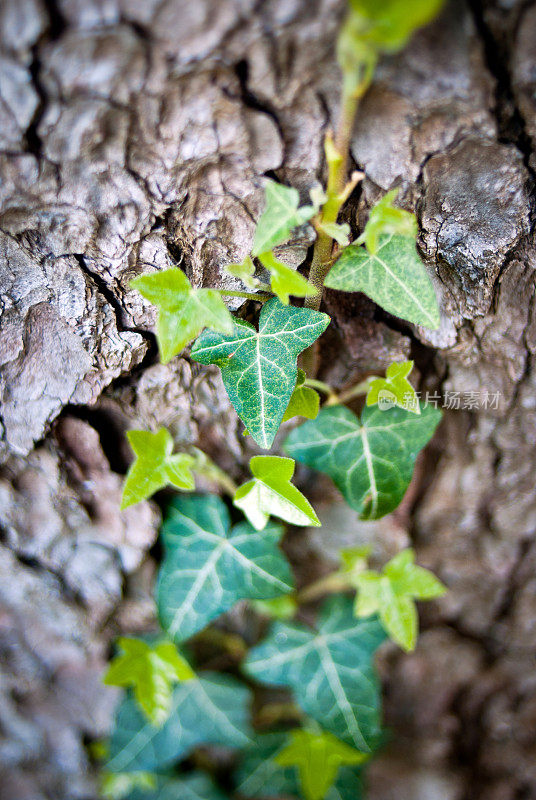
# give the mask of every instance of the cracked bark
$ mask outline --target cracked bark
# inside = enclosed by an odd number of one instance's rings
[[[119,514],[120,479],[130,457],[122,435],[129,426],[169,426],[179,443],[198,444],[239,480],[252,450],[222,392],[217,373],[180,358],[163,367],[155,361],[153,309],[127,286],[134,275],[180,262],[195,285],[240,286],[220,268],[247,255],[262,201],[262,177],[268,173],[306,193],[322,176],[322,138],[335,116],[339,80],[332,50],[343,0],[202,0],[194,4],[181,0],[6,0],[0,10],[0,226],[2,477],[0,481],[3,698],[0,715],[0,796],[9,800],[94,798],[94,776],[83,742],[106,734],[115,693],[98,682],[114,635],[145,630],[154,623],[151,599],[158,511],[151,502]],[[325,527],[308,535],[289,535],[287,545],[300,581],[326,570],[340,544],[373,539],[375,558],[383,560],[410,542],[451,589],[445,600],[422,609],[424,633],[416,653],[407,657],[388,647],[382,659],[387,721],[394,740],[370,769],[370,799],[515,800],[536,796],[536,689],[533,662],[536,645],[535,448],[534,198],[536,13],[528,2],[456,2],[400,56],[383,60],[358,116],[351,155],[368,176],[345,212],[355,231],[363,224],[370,205],[387,189],[399,184],[402,203],[419,214],[422,250],[442,302],[442,328],[433,334],[393,319],[363,297],[326,293],[326,309],[334,319],[323,348],[322,377],[342,388],[404,356],[416,359],[421,390],[501,392],[499,410],[448,410],[440,432],[418,465],[414,482],[399,511],[379,523],[358,525],[326,482],[302,472],[301,480],[317,498]],[[305,229],[285,252],[298,265],[306,256],[311,234]]]

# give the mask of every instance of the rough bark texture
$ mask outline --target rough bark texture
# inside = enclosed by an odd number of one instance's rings
[[[322,176],[322,137],[336,115],[339,77],[332,47],[344,4],[338,0],[4,0],[0,5],[0,236],[2,453],[0,574],[1,612],[0,797],[4,800],[95,798],[94,777],[83,742],[107,734],[116,694],[99,683],[113,635],[147,629],[154,619],[150,595],[155,563],[148,553],[156,538],[159,518],[154,503],[118,512],[121,476],[130,457],[122,436],[128,426],[168,424],[180,442],[198,444],[239,478],[249,451],[215,373],[179,359],[164,367],[157,363],[153,336],[154,312],[127,284],[138,273],[179,262],[196,285],[233,285],[220,268],[248,253],[262,201],[262,175],[270,174],[297,187],[304,195]],[[394,741],[370,769],[369,799],[378,800],[517,800],[536,797],[536,505],[534,497],[536,410],[534,291],[533,185],[536,145],[536,8],[531,3],[502,0],[467,6],[459,0],[397,57],[383,60],[363,104],[352,141],[352,157],[368,177],[349,205],[348,217],[356,231],[371,204],[383,191],[400,184],[403,204],[419,213],[422,249],[442,303],[442,329],[433,333],[401,324],[361,297],[328,292],[324,303],[334,322],[323,349],[322,377],[343,387],[409,353],[417,360],[423,390],[501,392],[499,409],[448,409],[440,432],[418,465],[414,483],[400,510],[379,523],[359,524],[322,479],[301,475],[320,500],[324,529],[289,537],[288,546],[300,580],[327,569],[339,544],[372,538],[380,560],[413,542],[420,562],[434,569],[451,589],[445,599],[422,610],[424,631],[417,651],[410,657],[388,648],[382,660],[387,720]],[[289,249],[297,264],[305,260],[308,231]]]

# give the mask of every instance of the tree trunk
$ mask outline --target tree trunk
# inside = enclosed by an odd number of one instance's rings
[[[160,366],[153,337],[154,309],[128,286],[134,275],[178,263],[196,285],[236,286],[221,268],[246,256],[262,205],[262,177],[267,174],[298,188],[303,197],[323,176],[322,141],[337,112],[339,77],[333,48],[344,0],[24,0],[4,0],[0,7],[1,84],[0,127],[1,454],[0,517],[1,626],[0,797],[4,800],[95,798],[94,774],[84,744],[108,732],[116,694],[99,682],[115,635],[147,630],[155,621],[151,597],[159,516],[154,502],[119,513],[121,478],[130,457],[123,438],[127,427],[168,425],[179,443],[196,443],[239,480],[252,453],[216,373],[179,358]],[[401,356],[415,359],[422,391],[444,395],[447,406],[440,431],[419,462],[410,490],[398,512],[376,523],[359,523],[323,478],[306,477],[325,524],[319,532],[289,536],[288,549],[301,581],[329,567],[340,544],[371,539],[380,562],[409,543],[450,588],[446,598],[422,609],[422,639],[412,656],[388,646],[381,661],[386,713],[393,740],[370,767],[368,800],[519,800],[536,796],[536,565],[534,484],[536,428],[533,298],[536,250],[532,233],[536,126],[536,6],[521,2],[454,3],[400,55],[383,60],[359,113],[352,143],[353,160],[367,177],[348,205],[348,220],[357,232],[373,202],[390,187],[400,186],[400,202],[418,213],[422,251],[441,299],[442,324],[438,333],[415,328],[391,317],[362,296],[327,292],[324,305],[334,320],[322,351],[320,377],[346,388]],[[288,249],[297,264],[304,260],[310,239],[306,233]]]

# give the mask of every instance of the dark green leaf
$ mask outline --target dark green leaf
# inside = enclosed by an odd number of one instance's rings
[[[162,727],[158,728],[148,723],[132,697],[126,698],[118,709],[110,744],[110,758],[106,766],[107,770],[112,772],[157,771],[183,758],[199,745],[217,744],[232,747],[244,747],[249,741],[249,714],[250,692],[241,684],[233,678],[212,673],[205,673],[203,678],[198,678],[178,685],[174,690],[169,717]]]
[[[297,375],[296,357],[323,333],[330,321],[327,315],[310,309],[285,306],[276,297],[264,305],[260,315],[258,334],[248,322],[236,320],[234,335],[227,336],[207,330],[201,335],[192,348],[192,358],[204,364],[216,364],[220,367],[224,384],[233,405],[254,440],[263,448],[269,448],[281,423],[296,383]]]
[[[353,605],[350,599],[338,596],[326,602],[322,609],[317,632],[296,624],[277,622],[271,628],[266,640],[251,651],[245,663],[245,671],[252,677],[264,683],[291,687],[300,707],[322,727],[355,748],[368,752],[375,744],[379,735],[380,713],[380,689],[372,662],[375,651],[385,637],[380,624],[374,618],[356,622],[353,613]]]
[[[414,241],[409,237],[398,235],[381,236],[377,252],[372,255],[364,246],[352,245],[345,249],[330,271],[325,282],[325,287],[350,292],[363,292],[389,313],[413,323],[432,329],[437,329],[439,325],[439,311],[435,294],[431,281],[417,252]]]
[[[340,406],[322,409],[316,419],[305,423],[291,432],[285,443],[285,449],[295,459],[329,475],[350,506],[360,513],[361,519],[377,519],[394,510],[400,502],[412,478],[416,457],[432,436],[441,417],[441,412],[429,405],[425,405],[420,416],[396,407],[382,411],[378,406],[366,407],[362,413],[361,420],[346,407]]]
[[[289,565],[278,545],[283,533],[281,526],[270,524],[260,533],[244,522],[231,528],[229,514],[225,503],[216,495],[178,497],[171,504],[162,532],[165,549],[165,557],[160,570],[157,594],[158,611],[162,625],[175,640],[180,641],[187,639],[242,599],[271,599],[290,592],[294,585]]]
[[[156,789],[152,792],[137,790],[129,796],[127,800],[226,800],[226,796],[217,788],[208,776],[200,772],[194,772],[181,777],[159,777]]]

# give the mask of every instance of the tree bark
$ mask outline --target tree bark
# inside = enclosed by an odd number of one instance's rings
[[[303,198],[323,176],[322,138],[336,117],[340,81],[333,46],[345,3],[339,0],[6,0],[0,5],[0,260],[1,532],[1,613],[0,796],[3,800],[95,798],[95,772],[84,745],[108,732],[116,694],[99,682],[115,635],[145,631],[155,623],[151,594],[159,513],[153,502],[119,513],[121,478],[130,457],[123,435],[128,427],[168,425],[180,444],[197,444],[239,480],[252,452],[215,371],[180,358],[160,366],[153,337],[154,309],[128,286],[133,276],[179,263],[195,285],[241,287],[221,269],[247,255],[262,202],[265,174],[298,188]],[[517,800],[536,796],[536,568],[534,477],[536,458],[534,275],[536,253],[533,232],[536,113],[536,8],[528,2],[452,1],[436,22],[417,35],[401,55],[383,59],[357,117],[351,156],[367,177],[345,212],[354,232],[361,229],[371,204],[392,186],[400,186],[399,201],[418,215],[422,253],[441,299],[442,327],[434,333],[395,320],[362,296],[326,292],[325,307],[334,320],[321,351],[320,377],[343,389],[405,356],[415,359],[421,391],[442,394],[448,404],[439,433],[418,463],[414,480],[400,510],[376,523],[359,523],[324,479],[301,472],[302,485],[316,497],[324,527],[288,538],[287,547],[301,582],[328,569],[340,545],[371,540],[379,563],[410,543],[450,589],[445,598],[422,608],[422,639],[412,656],[387,646],[380,662],[391,742],[369,769],[369,800]],[[286,250],[296,265],[305,261],[312,235],[305,229]]]

